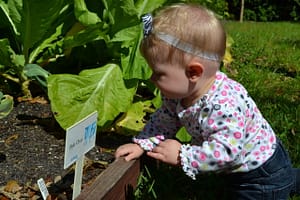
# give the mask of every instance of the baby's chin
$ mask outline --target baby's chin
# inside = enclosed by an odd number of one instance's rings
[[[176,94],[172,94],[161,91],[161,94],[165,97],[169,99],[183,99],[184,97],[179,96],[181,95]]]

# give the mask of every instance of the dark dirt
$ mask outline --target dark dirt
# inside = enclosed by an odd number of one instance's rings
[[[14,180],[22,187],[33,187],[39,178],[43,178],[51,186],[49,192],[50,194],[58,196],[61,193],[66,194],[71,192],[71,185],[73,182],[74,172],[72,168],[63,170],[64,159],[65,131],[60,128],[53,117],[49,103],[42,103],[22,102],[17,104],[12,112],[5,118],[0,120],[0,188],[6,186],[10,180]],[[114,135],[98,133],[96,145],[86,156],[88,160],[85,165],[83,179],[83,185],[91,183],[95,177],[99,175],[114,159],[113,153],[115,148],[128,140],[128,138]],[[0,197],[3,196],[0,189]],[[64,199],[70,199],[70,196],[69,197]]]

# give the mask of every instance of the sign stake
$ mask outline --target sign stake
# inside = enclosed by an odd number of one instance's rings
[[[95,111],[89,115],[73,125],[67,129],[66,135],[65,152],[64,165],[64,169],[68,168],[71,165],[76,162],[73,189],[73,193],[72,198],[73,200],[78,197],[81,191],[82,180],[85,154],[95,146],[96,137],[97,121],[98,113]]]
[[[74,182],[73,189],[73,193],[72,197],[73,200],[77,197],[78,197],[81,191],[82,179],[83,174],[84,160],[84,156],[82,156],[76,161],[75,172]]]

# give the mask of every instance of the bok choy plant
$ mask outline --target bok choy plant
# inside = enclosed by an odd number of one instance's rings
[[[48,77],[48,94],[51,101],[52,109],[58,122],[63,128],[67,128],[93,111],[97,110],[99,114],[98,125],[100,129],[104,129],[108,127],[115,126],[117,131],[129,133],[132,131],[138,131],[143,125],[144,110],[147,110],[152,104],[142,99],[136,100],[136,93],[141,84],[150,77],[150,71],[145,61],[140,54],[139,47],[142,35],[142,30],[140,20],[141,16],[146,13],[152,11],[165,3],[165,0],[152,1],[138,0],[115,1],[109,0],[86,2],[83,0],[74,1],[74,12],[77,19],[81,26],[81,30],[71,35],[64,38],[64,47],[67,48],[83,47],[95,42],[95,51],[99,50],[99,57],[108,55],[109,59],[104,65],[99,65],[95,68],[82,70],[78,75],[72,74],[53,74]],[[120,115],[120,119],[115,119]]]
[[[59,36],[62,34],[63,29],[66,25],[65,20],[70,10],[68,1],[60,0],[43,1],[33,0],[0,0],[0,53],[1,57],[0,62],[0,76],[2,80],[15,82],[20,87],[21,91],[20,95],[29,98],[31,97],[31,92],[29,89],[29,85],[30,81],[35,80],[39,82],[43,88],[47,86],[46,80],[49,75],[48,71],[44,70],[40,65],[44,62],[48,62],[50,58],[54,59],[58,56],[54,54],[49,55],[49,51],[56,48],[55,47],[60,40]],[[3,90],[7,90],[7,88],[0,88]]]

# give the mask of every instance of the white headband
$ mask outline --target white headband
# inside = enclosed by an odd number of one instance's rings
[[[148,37],[151,34],[153,34],[161,40],[172,46],[181,50],[187,53],[209,60],[218,62],[221,61],[221,57],[216,54],[209,53],[204,51],[198,50],[191,44],[184,42],[177,38],[169,34],[164,33],[160,32],[153,32],[153,26],[152,24],[153,18],[151,14],[147,14],[142,17],[144,36],[144,38]]]
[[[215,61],[220,61],[220,57],[216,54],[213,54],[195,49],[191,44],[184,42],[177,38],[171,35],[159,32],[158,33],[154,33],[158,38],[170,45],[179,49],[183,51],[205,59]]]

